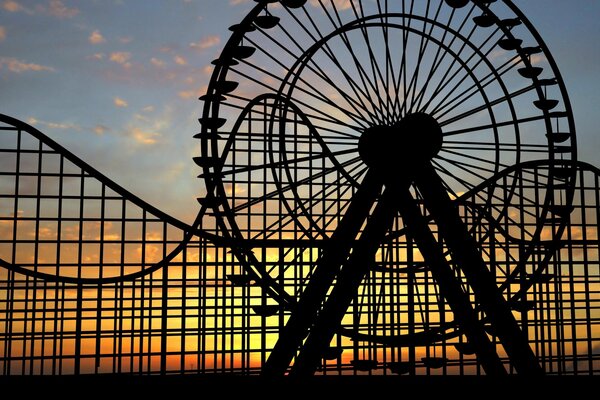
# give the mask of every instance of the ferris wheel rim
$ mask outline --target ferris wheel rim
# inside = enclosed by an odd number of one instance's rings
[[[251,26],[253,20],[261,11],[266,9],[267,4],[260,4],[254,7],[245,19],[246,22],[246,26]],[[228,70],[227,63],[224,63],[224,67],[217,67],[212,77],[219,76],[220,81],[225,81]],[[554,63],[552,67],[554,75],[561,85],[561,89],[565,85],[559,73],[558,68]],[[209,187],[214,184],[213,189],[215,191],[220,191],[219,195],[226,197],[225,191],[218,187],[218,183],[212,181],[206,185]],[[563,100],[570,120],[572,120],[572,113],[568,99],[569,98],[563,95]],[[230,230],[235,224],[235,215],[225,212],[226,215],[229,220]],[[241,39],[237,41],[232,41],[236,34],[234,33],[226,46],[226,48],[231,45],[233,47],[239,45]],[[576,152],[575,141],[575,130],[571,128],[573,143],[572,150],[573,152],[572,157],[576,157],[575,150]],[[544,53],[549,55],[551,54],[543,42],[538,41],[539,45],[544,48]],[[488,5],[476,2],[478,7],[484,10],[488,9]],[[205,114],[212,108],[213,113],[215,113],[215,108],[209,107],[208,110],[205,106]],[[216,115],[218,115],[218,106],[221,101],[216,101],[217,106],[216,109]],[[546,122],[549,119],[547,111],[544,111]],[[238,236],[236,233],[237,238],[243,239],[243,235]],[[506,0],[503,2],[512,4],[512,2]],[[225,224],[221,225],[227,230],[228,229]],[[246,28],[239,28],[241,32]],[[536,84],[536,88],[539,89],[539,84]],[[239,26],[244,26],[244,21],[241,25]],[[535,30],[532,30],[539,36]],[[286,206],[289,212],[290,208]],[[523,20],[527,19],[523,16]],[[555,155],[551,152],[551,156]],[[254,14],[254,17],[250,16]],[[242,33],[241,37],[243,37]],[[209,91],[210,93],[210,86]]]

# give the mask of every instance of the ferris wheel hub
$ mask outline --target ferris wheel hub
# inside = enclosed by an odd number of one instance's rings
[[[378,169],[383,175],[391,173],[395,175],[399,172],[408,173],[428,162],[439,153],[442,147],[443,141],[442,129],[436,119],[425,113],[415,113],[408,115],[399,122],[393,125],[374,126],[366,129],[360,138],[358,146],[359,155],[365,164],[371,168]]]

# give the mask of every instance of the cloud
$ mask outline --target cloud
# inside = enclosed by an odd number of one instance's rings
[[[166,107],[159,115],[151,114],[144,115],[137,113],[133,115],[133,119],[125,126],[124,133],[127,138],[134,147],[144,146],[145,147],[152,146],[160,143],[164,133],[171,131],[172,127],[173,111],[172,107]],[[142,111],[154,111],[154,107],[148,106]]]
[[[532,65],[538,65],[547,62],[547,59],[544,54],[537,54],[531,56],[530,61]]]
[[[136,127],[133,127],[130,133],[132,137],[137,144],[146,145],[152,145],[157,144],[159,139],[161,135],[159,133],[148,131],[146,131]]]
[[[236,6],[237,5],[248,3],[249,3],[249,0],[230,0],[230,5]]]
[[[186,100],[193,98],[198,98],[203,95],[205,94],[208,89],[207,86],[205,86],[199,89],[183,91],[178,92],[178,96],[183,99]]]
[[[2,26],[0,26],[0,42],[5,40],[6,38],[6,29]]]
[[[110,130],[109,128],[103,125],[96,125],[93,129],[93,130],[95,134],[100,136]]]
[[[63,130],[75,130],[80,131],[83,129],[79,125],[72,123],[65,122],[59,123],[39,120],[33,117],[27,118],[27,123],[31,125],[39,126],[43,126],[50,129]]]
[[[152,57],[150,61],[152,65],[158,68],[164,68],[165,66],[165,61],[157,58]]]
[[[178,55],[174,57],[174,60],[177,65],[179,65],[184,66],[188,64],[187,60],[183,57]]]
[[[131,63],[129,62],[131,58],[131,53],[127,52],[113,52],[112,54],[111,52],[109,59],[113,62],[120,64],[127,68],[131,67]]]
[[[0,57],[0,70],[6,68],[10,71],[15,73],[30,72],[39,72],[43,71],[50,72],[55,72],[56,70],[51,67],[38,64],[25,62],[11,57]]]
[[[31,9],[24,7],[21,3],[14,0],[4,0],[2,3],[2,9],[9,12],[23,12],[30,15],[36,13],[50,15],[59,18],[72,18],[76,16],[80,13],[80,10],[74,7],[67,6],[63,0],[50,0],[47,5],[40,4]]]
[[[27,9],[26,9],[20,4],[15,1],[9,0],[7,0],[2,3],[2,7],[5,11],[12,12],[27,12]]]
[[[96,53],[92,55],[87,57],[87,59],[101,60],[104,59],[105,55],[104,53]]]
[[[183,99],[190,99],[196,96],[196,91],[192,90],[187,90],[189,91],[182,91],[178,92],[178,96]]]
[[[151,105],[145,107],[141,110],[144,112],[148,113],[153,112],[155,111],[155,107]]]
[[[352,4],[351,0],[333,0],[333,4],[334,3],[337,10],[346,10],[351,8]],[[310,4],[314,7],[322,7],[318,0],[310,0]],[[331,3],[324,3],[328,5],[326,6],[331,6]]]
[[[132,42],[133,41],[133,37],[129,36],[127,37],[121,37],[119,38],[119,42],[123,44],[128,44]]]
[[[122,64],[124,64],[128,62],[131,58],[131,53],[127,52],[114,52],[110,54],[110,60],[117,63]]]
[[[91,44],[100,44],[106,42],[106,41],[102,34],[97,30],[96,30],[92,32],[88,39]]]
[[[124,100],[118,97],[115,97],[114,100],[114,104],[115,106],[120,108],[124,108],[128,107],[128,103]]]
[[[71,18],[79,14],[80,11],[76,8],[70,8],[64,4],[63,0],[51,0],[49,5],[48,12],[51,15],[60,18]]]
[[[198,42],[194,42],[190,43],[190,47],[195,48],[201,50],[203,50],[219,45],[222,39],[218,36],[214,35],[212,36],[208,36],[203,38]]]

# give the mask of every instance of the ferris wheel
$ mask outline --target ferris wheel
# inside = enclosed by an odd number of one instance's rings
[[[327,357],[337,357],[331,343],[335,335],[381,345],[412,348],[460,337],[455,349],[461,353],[474,355],[486,374],[505,374],[507,365],[523,375],[543,373],[525,333],[529,288],[543,279],[552,242],[560,237],[570,213],[575,176],[576,145],[574,120],[566,88],[551,53],[534,27],[512,1],[416,0],[259,0],[233,31],[214,67],[201,118],[199,165],[206,190],[200,213],[213,217],[219,234],[233,244],[231,251],[242,267],[240,274],[229,278],[238,285],[254,280],[275,304],[260,312],[283,317],[278,338],[263,369],[265,374],[313,374]],[[536,173],[526,174],[514,166],[532,165]],[[505,243],[520,242],[518,255]],[[431,365],[444,361],[444,357],[427,357]],[[255,249],[266,245],[276,251],[258,253]]]

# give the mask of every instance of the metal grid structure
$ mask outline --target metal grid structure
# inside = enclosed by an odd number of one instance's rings
[[[314,339],[319,347],[317,374],[480,375],[498,368],[516,374],[520,368],[495,314],[483,306],[481,288],[464,260],[478,261],[504,306],[503,313],[522,332],[515,342],[524,342],[547,374],[597,374],[600,370],[600,170],[576,161],[575,128],[566,89],[551,54],[531,24],[511,2],[453,0],[349,2],[350,8],[338,9],[335,1],[319,1],[320,15],[301,0],[282,0],[279,8],[260,0],[233,32],[215,66],[200,120],[200,156],[194,160],[203,170],[204,187],[197,220],[191,225],[177,221],[127,192],[31,126],[0,115],[0,360],[3,375],[126,373],[138,374],[225,373],[255,375],[270,369],[291,373]],[[417,166],[431,172],[429,178],[410,172],[411,164],[390,173],[415,179],[405,190],[369,177],[386,169],[361,149],[361,137],[425,125],[423,118],[408,122],[417,113],[434,117],[447,134],[437,154]],[[319,339],[319,318],[302,321],[304,295],[314,290],[313,282],[323,282],[317,305],[324,316],[341,298],[348,301],[330,338]],[[451,221],[464,241],[477,255],[459,249],[446,227]],[[296,361],[273,367],[272,355],[287,347]],[[400,74],[393,76],[394,60],[401,60]],[[402,203],[401,211],[390,208],[389,201]],[[430,70],[426,80],[419,79],[419,70]],[[337,101],[332,101],[331,90],[339,90]],[[402,142],[417,149],[424,143]]]
[[[173,220],[123,191],[31,127],[3,116],[2,141],[2,248],[0,327],[2,373],[6,375],[37,374],[131,373],[138,374],[181,373],[228,373],[259,374],[289,313],[247,274],[246,266],[235,258],[232,247],[208,241],[219,230],[187,226]],[[514,299],[513,308],[545,370],[551,374],[597,374],[600,369],[600,242],[597,229],[600,216],[600,170],[579,163],[572,213],[560,239],[549,237],[533,248],[517,238],[528,235],[513,228],[537,225],[527,215],[536,215],[541,207],[534,204],[511,204],[522,211],[487,224],[465,199],[461,214],[473,224],[489,260],[494,254],[499,286],[506,282],[506,270],[514,271],[521,254],[530,253],[522,270],[506,288],[507,297],[530,283],[526,298]],[[451,316],[422,260],[404,257],[415,244],[389,242],[397,256],[383,268],[374,268],[366,278],[360,293],[361,303],[348,313],[359,317],[345,320],[320,373],[381,374],[403,373],[426,374],[476,374],[482,372],[454,324],[444,325],[443,319]],[[299,249],[285,240],[257,240],[252,244],[254,255],[279,278],[278,282],[289,294],[303,291],[320,249],[309,243]],[[548,163],[537,163],[513,169],[480,189],[479,196],[489,191],[503,192],[502,183],[518,177],[523,191],[531,191],[535,177],[548,171]],[[109,216],[108,207],[100,205],[95,215],[90,214],[98,203],[116,201],[118,213]],[[84,190],[58,197],[61,183]],[[75,217],[67,217],[67,200],[76,200]],[[386,334],[387,342],[378,343],[369,335]],[[84,192],[86,187],[97,185],[102,194]],[[381,296],[389,298],[386,309],[381,310]],[[44,209],[45,199],[56,200],[56,204]],[[59,171],[48,167],[55,156]],[[96,253],[85,248],[95,244]],[[362,333],[352,338],[353,329]],[[208,224],[215,218],[204,216]]]

